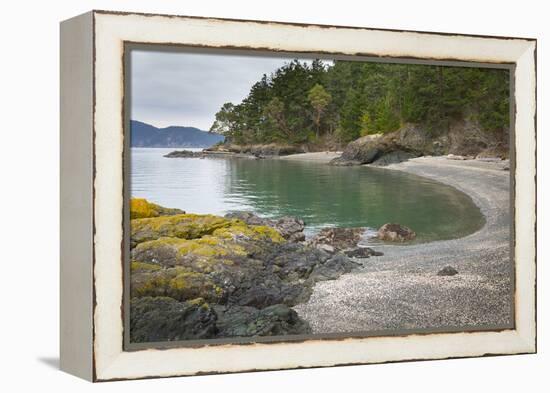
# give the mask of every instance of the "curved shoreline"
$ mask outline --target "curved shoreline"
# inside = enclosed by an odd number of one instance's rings
[[[513,267],[510,261],[510,231],[509,172],[505,171],[502,163],[476,161],[472,160],[460,161],[449,160],[444,157],[423,157],[385,167],[389,170],[398,170],[432,179],[454,187],[470,196],[486,218],[486,224],[478,231],[463,238],[404,246],[381,245],[375,248],[383,252],[384,256],[366,259],[363,269],[345,275],[336,280],[317,283],[309,302],[293,307],[302,318],[309,322],[315,333],[358,332],[388,330],[459,328],[472,329],[510,328],[513,324]],[[438,276],[437,271],[449,265],[457,269],[460,273],[455,276]]]

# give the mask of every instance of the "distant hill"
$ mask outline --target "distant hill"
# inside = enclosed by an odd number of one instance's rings
[[[188,127],[172,126],[164,128],[158,128],[148,124],[139,121],[131,120],[130,124],[131,132],[131,136],[130,141],[131,147],[165,147],[176,148],[180,147],[199,148],[206,148],[224,140],[224,136],[214,133],[207,132],[193,127]]]

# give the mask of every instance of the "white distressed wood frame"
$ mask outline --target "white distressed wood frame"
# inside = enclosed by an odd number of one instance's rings
[[[536,40],[530,39],[502,38],[309,25],[136,14],[128,14],[94,11],[62,23],[61,34],[62,179],[61,337],[61,368],[86,379],[97,381],[226,372],[331,366],[336,365],[505,354],[532,353],[536,351],[536,247]],[[279,343],[243,345],[225,345],[195,348],[151,349],[127,352],[123,351],[123,318],[122,314],[123,282],[122,247],[123,229],[123,51],[125,42],[217,47],[254,48],[280,51],[322,53],[515,64],[515,190],[515,329],[495,332],[445,333],[391,337],[354,338],[339,340],[310,340],[300,343]]]

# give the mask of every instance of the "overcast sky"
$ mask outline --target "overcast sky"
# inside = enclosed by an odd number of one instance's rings
[[[172,125],[193,126],[207,131],[213,123],[215,114],[225,102],[240,103],[247,95],[251,86],[261,78],[263,74],[269,74],[293,59],[260,56],[256,55],[246,56],[235,55],[133,50],[131,54],[131,118],[151,124],[158,127],[164,127]]]

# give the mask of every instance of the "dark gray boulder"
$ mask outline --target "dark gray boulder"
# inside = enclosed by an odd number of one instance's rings
[[[344,274],[348,273],[358,267],[358,264],[353,261],[345,255],[341,253],[338,253],[323,263],[315,266],[308,279],[313,282],[329,280],[332,280],[337,278]]]
[[[349,143],[344,150],[341,156],[331,161],[329,165],[337,165],[341,166],[371,164],[382,166],[400,162],[429,153],[431,154],[434,150],[436,145],[433,144],[432,138],[426,131],[411,124],[406,124],[399,130],[387,134],[367,135]]]
[[[384,254],[381,252],[376,251],[371,248],[367,247],[359,247],[354,249],[345,251],[344,253],[349,257],[354,258],[368,258],[372,256],[381,256]]]
[[[312,331],[308,323],[300,318],[296,312],[288,306],[281,304],[277,304],[261,309],[244,306],[214,306],[218,317],[216,325],[218,329],[217,337],[243,337],[268,336],[310,334]]]
[[[459,273],[458,272],[455,268],[454,268],[451,266],[446,266],[437,273],[438,276],[453,276]]]
[[[217,332],[216,324],[217,316],[211,307],[201,299],[197,299],[183,302],[167,297],[143,297],[132,299],[130,303],[130,342],[149,342],[204,339],[213,338]]]
[[[370,163],[377,159],[383,152],[379,142],[380,136],[376,135],[369,135],[360,138],[348,144],[340,157],[333,159],[330,163],[330,165],[342,166],[359,165]]]

